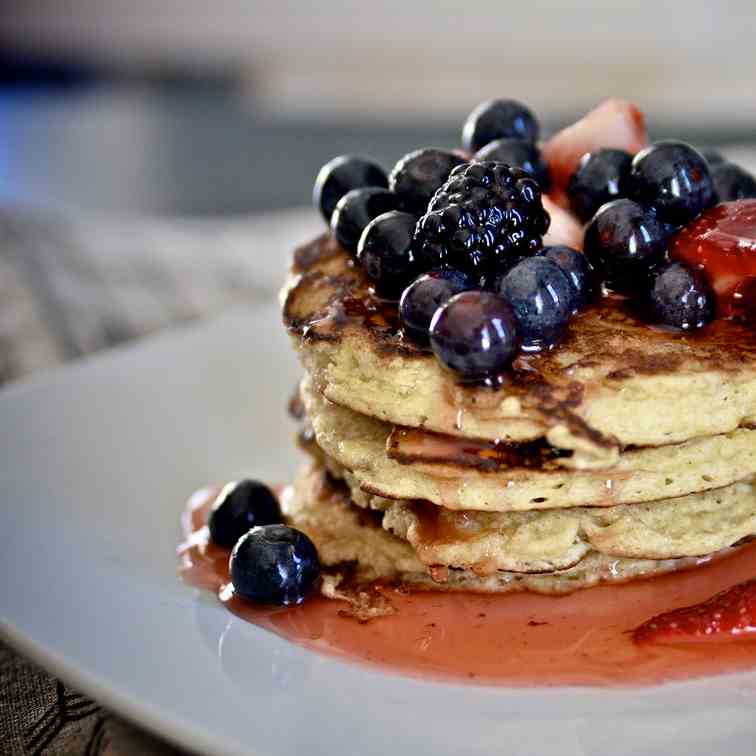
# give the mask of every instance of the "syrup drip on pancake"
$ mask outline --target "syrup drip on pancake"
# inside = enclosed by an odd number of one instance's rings
[[[605,380],[620,382],[643,376],[669,375],[681,370],[742,371],[744,364],[756,362],[756,331],[743,322],[721,319],[695,333],[679,333],[646,324],[637,317],[624,298],[614,295],[606,296],[574,318],[565,338],[555,349],[517,357],[507,372],[491,380],[492,387],[460,382],[452,374],[446,374],[439,400],[456,419],[456,429],[463,428],[467,410],[474,407],[476,413],[485,413],[488,405],[493,409],[501,402],[502,390],[519,402],[524,414],[550,428],[563,425],[573,437],[585,439],[598,449],[608,450],[619,447],[616,440],[601,433],[584,421],[579,412],[585,398],[585,374],[594,374],[610,365]],[[290,332],[307,342],[327,341],[337,343],[350,334],[361,339],[361,347],[391,358],[434,360],[428,350],[403,337],[395,303],[376,297],[363,272],[331,236],[324,235],[295,251],[294,278],[284,305],[284,320]]]
[[[515,444],[502,441],[493,442],[446,435],[424,431],[417,429],[394,427],[387,441],[387,455],[401,464],[412,464],[416,462],[461,465],[477,469],[494,471],[503,468],[523,467],[531,469],[557,469],[555,461],[561,457],[569,456],[569,452],[562,451],[551,446],[544,440]]]

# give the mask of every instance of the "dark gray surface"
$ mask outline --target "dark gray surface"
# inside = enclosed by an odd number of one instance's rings
[[[156,214],[229,214],[309,204],[312,181],[322,163],[339,153],[367,154],[389,167],[398,157],[420,143],[454,144],[458,137],[455,128],[412,126],[276,121],[255,114],[234,98],[178,95],[168,96],[95,90],[54,97],[13,95],[0,98],[0,199],[60,204],[73,208]]]

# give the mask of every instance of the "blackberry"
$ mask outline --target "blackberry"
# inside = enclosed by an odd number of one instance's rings
[[[538,251],[542,244],[542,236],[549,228],[550,218],[542,206],[540,185],[526,172],[497,162],[474,162],[454,168],[447,181],[437,192],[429,204],[427,213],[418,221],[413,244],[415,258],[422,269],[427,270],[451,267],[473,276],[480,281],[490,281],[507,271],[521,259]]]

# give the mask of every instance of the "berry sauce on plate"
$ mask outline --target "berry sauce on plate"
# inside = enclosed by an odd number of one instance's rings
[[[181,519],[186,539],[178,549],[181,575],[188,584],[217,593],[222,603],[239,617],[316,652],[371,665],[410,676],[489,685],[524,686],[598,685],[603,686],[645,685],[756,668],[756,643],[753,639],[732,637],[718,643],[714,654],[709,643],[635,643],[633,631],[654,616],[704,601],[756,574],[756,544],[748,545],[729,556],[705,560],[694,570],[617,585],[600,586],[559,597],[525,593],[490,596],[468,593],[408,592],[388,586],[378,589],[395,609],[393,614],[364,623],[345,615],[346,604],[311,594],[302,605],[288,608],[261,607],[241,601],[230,588],[228,566],[230,551],[209,543],[207,519],[218,488],[206,488],[193,494]]]

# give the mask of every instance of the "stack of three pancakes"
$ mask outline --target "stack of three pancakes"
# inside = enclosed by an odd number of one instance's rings
[[[720,320],[699,336],[682,336],[647,327],[626,312],[620,300],[608,298],[572,320],[566,339],[551,351],[518,357],[507,372],[484,385],[461,384],[439,365],[428,349],[407,339],[400,329],[395,305],[375,298],[362,272],[332,238],[324,236],[297,250],[282,300],[284,321],[306,371],[300,389],[311,459],[283,503],[289,521],[313,537],[327,572],[361,582],[383,580],[434,589],[497,592],[519,589],[553,593],[692,567],[738,548],[756,535],[756,429],[756,339],[746,327]]]

